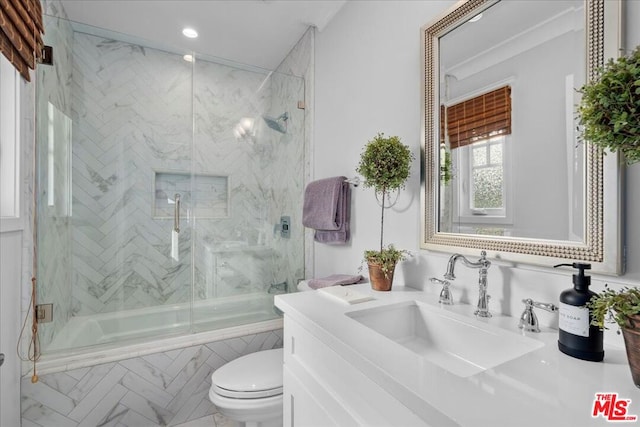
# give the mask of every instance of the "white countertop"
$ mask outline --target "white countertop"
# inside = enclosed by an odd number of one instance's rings
[[[624,348],[607,347],[605,341],[605,358],[603,362],[589,362],[573,358],[557,350],[557,330],[543,328],[541,333],[522,332],[517,328],[518,318],[494,314],[490,319],[474,319],[474,306],[461,304],[441,307],[441,309],[467,315],[475,321],[489,323],[543,342],[544,346],[525,355],[464,379],[420,357],[344,314],[351,311],[399,302],[417,300],[437,307],[437,296],[409,288],[395,286],[391,292],[372,291],[369,284],[360,284],[348,288],[373,296],[374,300],[351,305],[315,291],[276,296],[275,305],[308,330],[419,416],[438,425],[485,426],[568,426],[611,425],[601,416],[595,418],[591,417],[596,393],[618,393],[618,399],[631,399],[627,415],[640,415],[640,390],[633,384]],[[635,423],[618,422],[617,425],[640,425],[640,420]]]

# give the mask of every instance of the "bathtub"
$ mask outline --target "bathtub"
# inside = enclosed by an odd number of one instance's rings
[[[261,293],[229,297],[213,300],[198,301],[191,305],[186,303],[91,315],[72,317],[51,343],[44,349],[37,368],[41,374],[57,372],[84,367],[196,345],[274,330],[282,328],[283,322],[273,306],[273,295]],[[190,322],[192,312],[194,323]]]

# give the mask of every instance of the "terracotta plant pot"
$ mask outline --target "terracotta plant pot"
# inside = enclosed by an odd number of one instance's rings
[[[622,328],[623,335],[625,343],[626,351],[633,381],[636,387],[640,388],[640,315],[635,315],[630,317],[627,327]]]
[[[395,265],[388,271],[386,276],[379,264],[374,264],[368,263],[369,276],[372,289],[378,291],[390,291],[392,287],[394,271],[395,271]]]

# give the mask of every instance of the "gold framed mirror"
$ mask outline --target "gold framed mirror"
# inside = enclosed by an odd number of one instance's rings
[[[549,266],[569,260],[588,261],[599,274],[623,274],[621,190],[623,169],[618,154],[604,154],[595,147],[580,140],[575,107],[579,100],[577,89],[594,76],[606,58],[617,56],[620,43],[621,0],[564,0],[525,2],[502,0],[466,0],[458,3],[422,30],[423,90],[421,187],[422,191],[422,211],[421,248],[437,251],[473,255],[484,249],[491,258],[519,263]]]

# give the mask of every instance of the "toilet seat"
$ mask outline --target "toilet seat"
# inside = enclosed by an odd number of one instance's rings
[[[211,391],[221,396],[237,399],[254,399],[267,398],[283,394],[283,349],[274,349],[272,350],[260,351],[243,356],[228,363],[217,370],[211,375],[212,385]]]
[[[214,392],[221,396],[232,398],[241,399],[252,399],[265,398],[280,395],[283,393],[283,387],[272,389],[253,392],[241,391],[237,391],[225,389],[217,386],[213,387]]]

